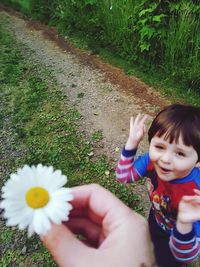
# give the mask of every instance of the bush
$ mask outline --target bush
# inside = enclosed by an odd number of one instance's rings
[[[57,27],[58,31],[64,35],[76,32],[81,32],[87,37],[91,38],[99,47],[103,46],[127,60],[131,63],[136,63],[148,69],[160,70],[180,84],[180,79],[184,85],[197,91],[199,90],[199,85],[200,29],[200,6],[198,1],[176,0],[165,1],[159,0],[142,0],[138,1],[124,0],[104,0],[100,1],[96,0],[28,0],[2,0],[16,7],[21,6],[22,9],[27,11],[33,18]]]

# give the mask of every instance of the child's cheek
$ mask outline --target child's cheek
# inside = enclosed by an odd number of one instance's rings
[[[156,159],[156,154],[157,154],[154,148],[150,147],[149,154],[150,159],[151,161],[155,161]]]

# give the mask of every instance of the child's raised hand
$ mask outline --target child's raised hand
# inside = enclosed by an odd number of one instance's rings
[[[192,223],[196,221],[200,220],[200,190],[194,189],[195,195],[191,196],[183,196],[179,204],[179,207],[177,219],[177,229],[183,234],[190,232],[192,229]]]
[[[128,150],[136,149],[138,146],[140,142],[144,136],[144,135],[146,131],[145,123],[148,116],[146,115],[137,114],[136,118],[131,117],[130,122],[130,126],[129,137],[125,147]]]

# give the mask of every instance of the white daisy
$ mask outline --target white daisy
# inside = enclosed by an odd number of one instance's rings
[[[62,221],[68,220],[69,211],[72,209],[72,205],[67,201],[71,201],[73,197],[71,189],[63,187],[67,181],[67,177],[58,170],[54,171],[53,167],[49,167],[38,164],[40,165],[30,167],[26,165],[22,168],[19,168],[16,173],[11,174],[9,179],[2,188],[2,200],[0,204],[0,207],[5,210],[4,216],[7,220],[6,226],[14,226],[18,225],[19,229],[23,230],[28,226],[28,236],[31,236],[35,232],[40,235],[45,235],[51,226],[51,222],[57,224],[61,224]]]

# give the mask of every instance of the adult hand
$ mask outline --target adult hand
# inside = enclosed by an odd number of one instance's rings
[[[129,137],[125,146],[126,149],[129,150],[136,149],[138,146],[140,142],[144,136],[146,131],[145,122],[146,121],[148,117],[147,115],[143,115],[139,114],[140,115],[137,115],[135,119],[132,117],[131,116],[130,122],[130,126]]]
[[[141,216],[134,212],[125,205],[111,193],[99,185],[91,184],[93,185],[86,185],[73,188],[74,199],[72,202],[73,208],[68,222],[61,225],[53,225],[50,231],[41,239],[52,255],[59,266],[66,267],[124,267],[143,266],[147,267],[154,266],[154,257],[148,229],[148,225],[145,219]],[[76,237],[77,234],[82,235],[85,240],[81,240]]]
[[[195,195],[191,196],[183,196],[179,204],[179,207],[177,219],[177,228],[180,233],[184,234],[189,233],[192,229],[192,223],[196,221],[200,220],[200,190],[194,189]]]

